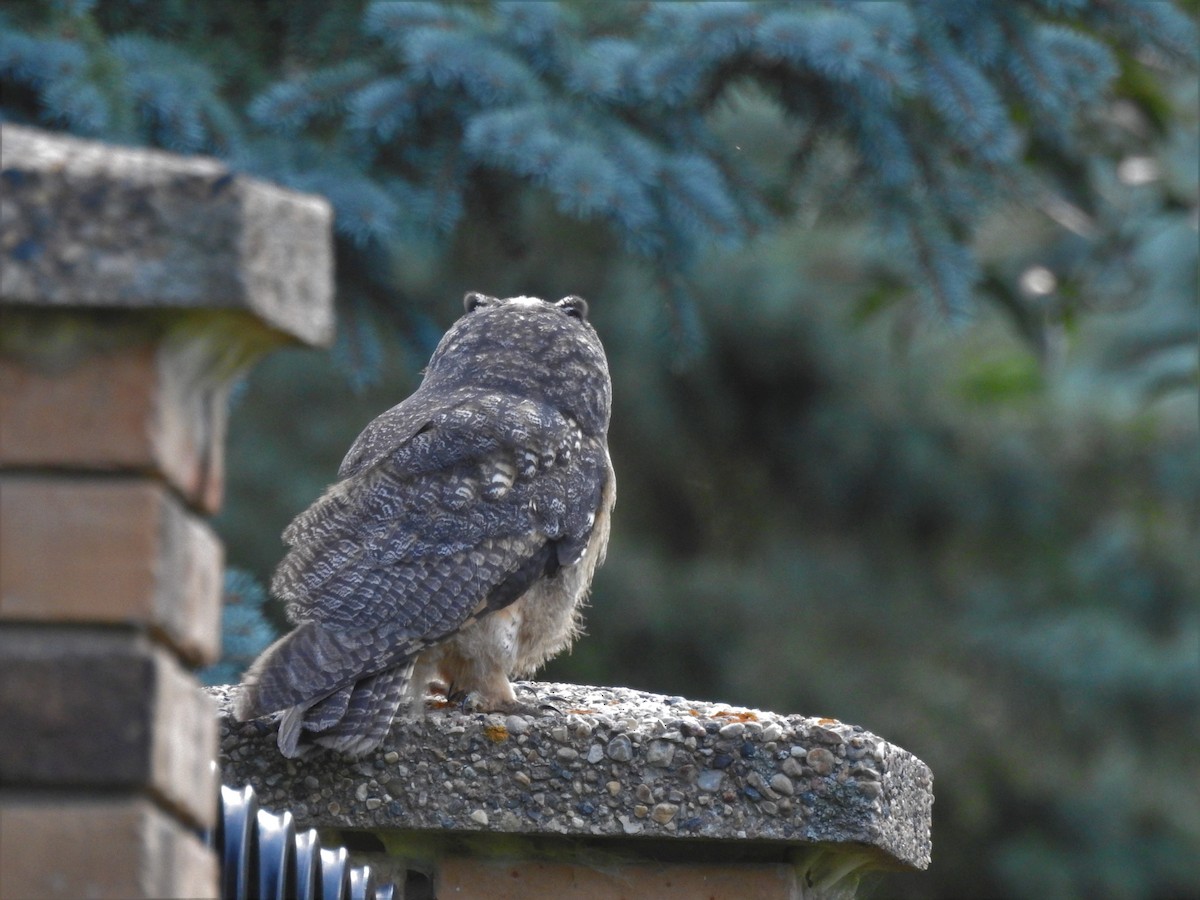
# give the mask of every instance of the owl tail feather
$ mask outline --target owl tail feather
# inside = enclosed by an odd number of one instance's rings
[[[413,664],[409,662],[404,665],[378,673],[346,687],[314,703],[299,704],[286,710],[281,718],[277,742],[282,754],[289,758],[302,757],[316,747],[324,747],[354,758],[373,752],[385,739],[397,712],[408,700]]]
[[[315,744],[355,757],[373,751],[386,736],[396,712],[406,702],[413,669],[411,653],[405,654],[403,644],[378,663],[389,667],[373,673],[370,669],[372,652],[375,642],[369,634],[331,630],[308,621],[267,648],[246,673],[234,704],[234,716],[241,721],[282,711],[278,741],[281,752],[290,759],[302,755]]]
[[[339,690],[384,668],[391,668],[399,660],[391,653],[381,658],[376,637],[368,632],[332,630],[314,622],[306,622],[268,647],[246,672],[234,707],[235,718],[242,721],[302,705],[307,709]],[[403,647],[397,647],[400,658],[404,659]]]
[[[316,709],[310,710],[304,720],[304,730],[315,744],[352,757],[363,756],[375,750],[386,738],[396,714],[411,701],[413,662],[409,661],[404,665],[378,673],[354,685],[344,712],[337,722],[326,726],[311,715]]]

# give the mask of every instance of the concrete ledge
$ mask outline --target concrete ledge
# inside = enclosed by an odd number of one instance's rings
[[[179,156],[151,150],[120,147],[4,123],[0,130],[3,170],[0,179],[0,292],[4,303],[51,307],[239,309],[253,313],[273,328],[312,344],[328,344],[333,332],[331,210],[326,201],[235,174],[215,159]]]
[[[231,785],[253,784],[265,809],[290,809],[302,825],[326,829],[371,831],[388,847],[487,836],[606,838],[702,843],[713,860],[734,844],[733,857],[753,858],[753,846],[774,845],[773,858],[831,851],[859,857],[863,868],[926,868],[930,860],[932,777],[929,768],[913,755],[862,729],[832,720],[789,716],[624,689],[541,683],[517,684],[518,699],[532,711],[515,715],[465,714],[455,708],[432,709],[425,717],[398,720],[387,743],[375,754],[357,762],[324,753],[298,762],[282,758],[274,745],[274,725],[267,720],[235,723],[228,714],[229,687],[210,690],[220,706],[222,780]]]

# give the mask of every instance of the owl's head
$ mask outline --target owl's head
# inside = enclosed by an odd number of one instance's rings
[[[586,433],[601,434],[607,431],[611,402],[611,383],[604,351],[596,331],[588,321],[588,303],[581,297],[571,295],[555,302],[524,296],[502,299],[470,291],[464,298],[465,313],[446,333],[432,357],[425,378],[443,388],[475,387],[540,400],[573,417]]]

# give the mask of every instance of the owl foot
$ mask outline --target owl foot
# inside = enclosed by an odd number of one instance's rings
[[[456,706],[462,714],[485,713],[499,713],[535,716],[543,715],[548,711],[557,711],[554,707],[535,702],[526,702],[515,699],[510,700],[490,698],[476,690],[452,690],[446,693],[446,706]]]
[[[452,687],[446,691],[445,699],[448,706],[457,706],[460,712],[464,714],[509,711],[509,704],[502,700],[498,701],[487,697],[482,693],[476,690],[458,689]]]
[[[448,688],[445,695],[447,706],[457,706],[460,713],[465,714],[476,712],[484,712],[482,698],[477,692],[465,690]]]

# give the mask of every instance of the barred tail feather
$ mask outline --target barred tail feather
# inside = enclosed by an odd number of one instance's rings
[[[396,715],[410,700],[414,662],[410,660],[406,664],[379,673],[355,685],[347,708],[341,720],[331,727],[313,730],[312,741],[318,745],[352,757],[363,756],[375,750],[385,739]],[[311,728],[306,715],[305,730]]]
[[[286,710],[281,718],[277,741],[281,753],[288,758],[302,757],[319,746],[353,757],[363,756],[375,750],[387,736],[396,713],[407,702],[414,663],[410,661],[403,665],[374,674],[317,701],[303,703]]]
[[[242,721],[301,705],[310,706],[365,675],[375,642],[370,633],[337,631],[307,621],[268,647],[245,673],[234,709],[235,718]]]

